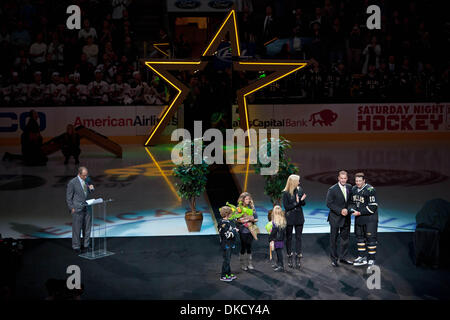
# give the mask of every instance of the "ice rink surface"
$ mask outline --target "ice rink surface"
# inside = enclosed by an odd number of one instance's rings
[[[353,184],[353,174],[362,170],[366,175],[366,181],[376,188],[379,206],[379,232],[392,232],[413,231],[415,227],[415,216],[426,201],[437,198],[448,199],[450,186],[450,143],[446,141],[392,141],[388,142],[370,141],[354,142],[294,142],[289,154],[292,160],[300,169],[301,183],[307,195],[305,208],[305,233],[318,233],[329,232],[325,199],[328,188],[334,184],[339,170],[347,170],[350,175],[349,183]],[[183,215],[189,208],[188,203],[179,198],[175,190],[175,180],[171,173],[173,165],[170,159],[171,145],[162,145],[146,149],[140,145],[123,145],[123,159],[118,159],[94,145],[82,145],[81,164],[89,168],[89,174],[96,189],[95,196],[115,200],[108,204],[106,224],[108,236],[114,237],[121,236],[207,235],[216,234],[215,219],[206,194],[198,200],[198,208],[205,213],[201,232],[188,233]],[[64,166],[62,153],[58,152],[50,156],[46,167],[26,167],[17,162],[0,161],[0,195],[1,199],[0,232],[3,237],[26,238],[71,238],[71,219],[65,200],[66,184],[76,173],[77,168],[72,161]],[[266,233],[264,227],[271,204],[268,197],[264,195],[264,182],[261,176],[254,173],[251,165],[237,164],[230,166],[241,189],[246,189],[253,195],[259,217],[260,232]],[[0,152],[20,152],[20,147],[2,146]],[[237,199],[229,199],[233,203]]]

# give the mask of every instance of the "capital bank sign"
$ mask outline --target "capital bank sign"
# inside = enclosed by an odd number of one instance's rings
[[[30,116],[30,111],[20,113],[16,112],[0,112],[0,132],[15,132],[19,129],[24,130]],[[43,131],[46,127],[46,116],[43,112],[38,112],[40,131]]]

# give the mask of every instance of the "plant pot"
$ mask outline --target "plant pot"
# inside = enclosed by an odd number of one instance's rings
[[[194,212],[196,213],[190,212],[186,212],[185,215],[185,219],[187,227],[189,232],[199,232],[201,229],[203,218],[203,216],[201,212]]]

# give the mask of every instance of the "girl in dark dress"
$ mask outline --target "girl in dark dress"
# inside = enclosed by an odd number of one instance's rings
[[[280,272],[284,272],[284,266],[282,250],[284,246],[284,242],[286,233],[286,226],[287,224],[286,219],[281,207],[277,205],[273,208],[272,215],[272,229],[269,235],[269,241],[271,250],[276,252],[277,258],[277,263],[274,268],[274,271]]]

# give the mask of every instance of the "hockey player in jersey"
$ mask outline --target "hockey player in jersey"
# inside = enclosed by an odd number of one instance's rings
[[[364,173],[357,173],[355,176],[355,186],[353,186],[351,194],[351,202],[349,206],[349,210],[355,217],[355,233],[357,242],[358,256],[353,263],[354,266],[368,265],[370,266],[375,264],[377,241],[378,213],[378,207],[375,188],[365,182]]]

